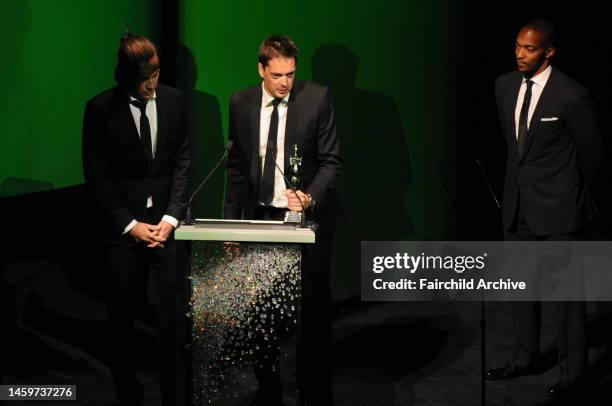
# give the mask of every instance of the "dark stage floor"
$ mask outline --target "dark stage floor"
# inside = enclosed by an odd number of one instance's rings
[[[334,394],[337,406],[409,405],[480,405],[480,303],[356,303],[352,307],[349,302],[335,318]],[[2,347],[1,365],[3,370],[2,384],[77,384],[78,401],[65,403],[72,406],[108,406],[114,403],[113,386],[105,360],[109,351],[105,338],[104,308],[102,303],[67,288],[60,275],[51,269],[44,273],[49,282],[38,281],[37,286],[46,286],[34,292],[16,290],[17,324],[3,329],[0,334],[7,342]],[[589,324],[590,354],[594,384],[580,400],[568,400],[565,404],[611,405],[609,391],[612,386],[612,357],[608,351],[612,338],[612,320],[609,303],[589,303]],[[558,371],[554,365],[545,373],[505,382],[487,382],[487,405],[542,405],[561,404],[547,398],[546,389],[555,383]],[[509,357],[512,335],[509,303],[487,303],[487,367],[499,366]],[[145,406],[159,405],[157,360],[150,357],[155,347],[155,330],[139,322],[142,378],[146,385]],[[253,396],[254,382],[248,370],[239,374],[239,384],[232,389],[236,394],[217,403],[221,405],[246,405]],[[289,341],[284,346],[283,368],[287,406],[294,403],[293,342]],[[542,349],[550,348],[554,338],[554,328],[550,304],[543,305],[543,322]],[[63,404],[57,402],[20,402],[25,405],[50,405]],[[17,402],[4,402],[9,406]]]

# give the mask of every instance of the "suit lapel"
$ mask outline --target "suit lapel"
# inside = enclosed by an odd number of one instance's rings
[[[165,149],[167,140],[167,130],[165,126],[167,121],[166,118],[167,109],[165,108],[163,96],[161,98],[158,90],[155,101],[156,105],[157,121],[157,136],[155,152],[155,156],[153,162],[153,168],[157,169],[163,160],[163,154],[165,153]]]
[[[254,92],[253,97],[250,103],[250,126],[252,146],[251,169],[251,176],[257,192],[258,193],[259,186],[261,175],[261,160],[259,156],[260,140],[260,121],[262,97],[262,89],[259,85]]]
[[[505,113],[505,120],[502,124],[503,129],[510,142],[508,144],[510,149],[507,153],[519,156],[517,139],[516,134],[515,109],[517,104],[519,91],[522,84],[522,75],[518,74],[516,76],[511,78],[506,93],[504,100],[503,110]]]
[[[543,116],[546,108],[549,104],[555,93],[556,85],[556,78],[555,71],[554,68],[551,72],[549,77],[537,104],[531,119],[529,129],[527,133],[527,138],[524,153],[521,162],[527,154],[536,135],[540,124],[540,120]]]
[[[300,82],[296,82],[288,101],[286,122],[285,125],[284,152],[284,162],[283,171],[286,171],[286,168],[289,168],[289,159],[293,151],[293,146],[295,143],[295,134],[298,115],[299,102]],[[298,156],[300,153],[298,150]]]
[[[130,107],[129,100],[129,96],[121,91],[117,90],[116,99],[116,112],[113,119],[109,124],[112,128],[112,133],[120,134],[123,141],[126,145],[127,150],[134,152],[128,155],[133,158],[134,162],[142,171],[147,171],[146,158],[138,132]]]
[[[513,80],[511,87],[511,91],[509,99],[508,98],[509,104],[507,105],[508,117],[508,121],[506,125],[510,131],[510,135],[515,141],[515,145],[517,145],[517,153],[518,155],[517,132],[515,117],[515,111],[518,100],[518,96],[523,80],[522,75],[518,74],[516,79]]]

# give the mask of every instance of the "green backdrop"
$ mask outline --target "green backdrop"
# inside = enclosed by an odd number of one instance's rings
[[[441,239],[447,231],[446,209],[432,168],[454,144],[449,134],[459,118],[454,117],[452,100],[456,100],[453,66],[460,51],[459,5],[450,0],[424,1],[389,0],[376,3],[369,1],[245,1],[223,2],[182,0],[179,12],[178,82],[187,97],[192,133],[194,183],[202,178],[221,154],[227,135],[228,100],[231,92],[260,82],[256,67],[258,46],[263,38],[276,32],[289,34],[301,48],[297,77],[329,85],[334,97],[345,165],[339,187],[345,206],[348,221],[337,233],[333,267],[335,297],[345,297],[358,291],[360,240]],[[133,0],[24,0],[1,3],[0,41],[6,55],[0,73],[4,81],[0,91],[0,197],[82,183],[81,154],[82,117],[85,100],[113,85],[116,44],[123,31],[129,30],[159,39],[159,1]],[[221,217],[224,173],[220,170],[193,205],[197,217]]]
[[[0,77],[4,78],[0,91],[0,197],[73,185],[83,182],[81,163],[81,130],[84,105],[87,100],[114,84],[113,73],[119,36],[127,30],[153,36],[156,31],[156,2],[144,0],[19,0],[1,2],[0,42],[4,57],[0,67]]]
[[[377,2],[356,1],[218,2],[184,0],[180,11],[182,51],[186,58],[181,61],[184,88],[192,99],[191,112],[194,129],[194,153],[201,164],[211,165],[227,136],[228,100],[232,92],[260,81],[256,68],[258,47],[263,37],[282,32],[292,37],[301,49],[297,77],[331,86],[337,112],[345,167],[339,187],[347,212],[347,222],[337,233],[332,275],[335,297],[345,297],[359,290],[359,249],[361,240],[438,239],[444,233],[445,209],[432,168],[435,163],[444,159],[443,141],[448,127],[446,120],[449,66],[453,58],[452,43],[457,40],[453,4],[449,1],[430,2],[397,0]],[[204,193],[198,208],[208,216],[219,216],[224,180],[219,177]],[[195,173],[205,173],[205,168],[196,168]]]

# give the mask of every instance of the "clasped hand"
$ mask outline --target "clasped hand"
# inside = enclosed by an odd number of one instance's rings
[[[131,229],[129,233],[135,241],[146,243],[148,248],[164,248],[164,243],[174,228],[172,225],[162,220],[156,225],[139,222]]]

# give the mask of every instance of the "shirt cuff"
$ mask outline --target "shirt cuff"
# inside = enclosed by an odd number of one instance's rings
[[[168,215],[165,215],[162,217],[162,221],[164,221],[172,225],[175,229],[178,227],[179,221],[175,218],[172,216]]]
[[[127,234],[137,223],[137,221],[136,220],[132,220],[124,229],[124,230],[122,234],[123,235]]]

